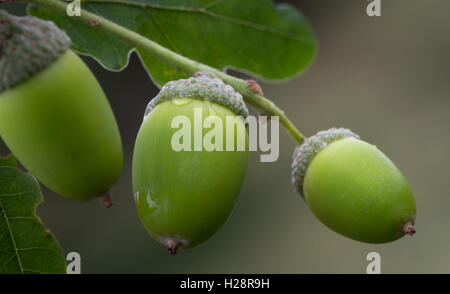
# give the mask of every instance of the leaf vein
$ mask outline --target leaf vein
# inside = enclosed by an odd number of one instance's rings
[[[54,249],[49,247],[29,247],[27,248],[18,248],[18,251],[22,251],[37,250],[44,250],[53,251],[57,252],[58,251]]]
[[[6,260],[2,266],[1,270],[0,268],[0,273],[3,272],[4,268],[6,268],[7,265],[14,259],[15,255],[15,254],[12,255]]]
[[[14,237],[13,233],[12,233],[8,217],[4,208],[3,207],[4,207],[1,201],[0,202],[0,207],[2,207],[2,209],[0,210],[2,213],[3,216],[4,214],[5,220],[7,225],[11,240],[13,244],[14,250],[15,250],[19,266],[22,273],[24,273],[24,269],[22,263]]]
[[[32,269],[28,268],[24,268],[24,271],[28,271],[33,272],[44,274],[48,274],[48,272],[46,272],[39,270]]]
[[[161,33],[168,42],[172,48],[176,51],[178,51],[178,49],[176,45],[174,43],[170,38],[167,33],[163,30],[163,28],[160,23],[153,15],[151,12],[151,11],[146,10],[146,11],[150,16],[151,18],[154,22],[160,31]]]
[[[121,60],[121,55],[118,51],[117,46],[116,48],[115,43],[111,36],[111,34],[107,33],[106,34],[111,44],[111,46],[116,57],[116,59],[121,61],[120,64],[124,63],[123,62],[123,60]],[[98,14],[101,15],[98,11],[91,7],[92,10]]]
[[[16,193],[4,194],[0,194],[0,198],[5,197],[9,197],[20,196],[24,194],[31,193],[35,192],[33,191],[25,191]]]

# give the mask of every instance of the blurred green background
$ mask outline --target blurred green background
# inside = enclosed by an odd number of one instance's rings
[[[367,0],[306,0],[292,2],[310,21],[318,36],[320,47],[316,61],[305,74],[283,84],[272,85],[262,84],[266,95],[283,109],[304,134],[309,135],[330,127],[347,127],[360,134],[363,139],[376,145],[394,161],[408,179],[415,194],[417,206],[417,235],[384,245],[370,245],[350,240],[329,230],[316,219],[290,184],[291,155],[295,146],[294,141],[283,131],[280,137],[280,159],[274,163],[259,163],[259,154],[252,153],[246,180],[234,214],[222,229],[208,242],[196,248],[171,256],[148,235],[138,220],[131,190],[131,164],[133,144],[147,103],[157,92],[135,54],[131,55],[130,66],[122,72],[108,72],[89,58],[84,58],[101,83],[114,109],[122,134],[125,153],[125,167],[118,183],[113,189],[114,206],[108,210],[96,200],[86,203],[76,203],[58,196],[43,187],[45,201],[36,211],[45,224],[56,236],[66,253],[73,251],[81,253],[82,273],[366,273],[366,255],[373,250],[381,253],[381,269],[383,273],[450,273],[450,55],[450,2],[446,0],[382,0],[382,16],[371,18],[366,15]],[[23,13],[23,6],[4,5],[19,14]],[[9,153],[5,145],[0,145],[1,154]]]

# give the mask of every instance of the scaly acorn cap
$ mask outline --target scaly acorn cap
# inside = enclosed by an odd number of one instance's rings
[[[292,170],[292,183],[301,196],[304,197],[303,190],[303,182],[308,167],[316,155],[330,144],[338,140],[346,138],[352,138],[359,139],[359,136],[348,129],[342,128],[332,128],[328,130],[321,131],[305,140],[303,144],[295,149],[293,157]]]
[[[163,102],[180,98],[190,98],[214,102],[231,110],[235,113],[245,118],[250,114],[244,102],[242,95],[211,73],[197,72],[193,77],[169,82],[165,84],[157,96],[151,100],[146,109],[144,119],[155,107]]]
[[[21,17],[14,16],[0,9],[0,92],[4,91],[27,80],[47,67],[64,52],[71,46],[71,41],[64,31],[60,30],[53,22],[42,20],[38,18],[29,16]]]

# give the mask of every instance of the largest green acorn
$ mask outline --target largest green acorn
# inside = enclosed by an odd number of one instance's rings
[[[194,77],[187,79],[170,82],[164,86],[158,96],[151,101],[147,109],[145,117],[137,137],[133,158],[133,184],[138,214],[143,225],[152,236],[169,249],[170,254],[174,254],[177,249],[185,249],[194,247],[210,238],[225,222],[229,217],[237,200],[244,179],[248,161],[248,138],[243,118],[249,114],[240,94],[214,76],[200,73]]]
[[[59,194],[71,199],[85,201],[97,196],[106,196],[110,187],[116,182],[121,172],[123,157],[119,131],[112,111],[103,91],[94,76],[78,56],[69,49],[71,42],[67,35],[52,23],[32,17],[15,17],[0,10],[0,135],[9,148],[24,166],[45,185]]]
[[[292,177],[293,183],[314,213],[323,223],[336,232],[353,239],[370,243],[385,243],[398,239],[406,234],[412,235],[416,232],[413,226],[415,220],[416,210],[414,198],[410,187],[405,178],[392,161],[388,158],[375,146],[360,140],[358,135],[346,129],[333,129],[320,132],[309,138],[295,150]]]

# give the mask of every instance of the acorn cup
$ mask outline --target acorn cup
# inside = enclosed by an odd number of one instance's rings
[[[396,240],[407,234],[411,235],[415,233],[414,225],[416,212],[415,201],[410,187],[405,178],[396,166],[375,146],[360,140],[359,136],[346,129],[332,129],[322,131],[309,138],[299,147],[295,150],[294,155],[292,178],[293,185],[304,198],[310,208],[320,221],[336,232],[350,238],[367,243],[384,243]]]
[[[102,89],[94,76],[83,62],[70,48],[71,42],[68,36],[51,22],[41,20],[34,17],[16,17],[0,10],[0,136],[25,168],[47,187],[59,194],[73,200],[86,201],[98,196],[110,207],[109,189],[118,179],[122,170],[123,156],[120,135],[112,110]]]
[[[143,225],[153,238],[165,245],[171,254],[175,254],[178,249],[186,249],[194,247],[209,239],[224,224],[231,214],[239,195],[244,180],[248,162],[248,136],[243,118],[249,115],[241,95],[213,75],[198,73],[194,77],[167,83],[149,104],[135,144],[133,159],[133,186],[138,215]],[[227,125],[227,118],[232,118],[235,124]],[[212,142],[214,146],[204,145],[204,141]],[[219,130],[213,140],[214,129]],[[198,124],[203,125],[203,129],[198,129]],[[186,132],[184,136],[179,135],[182,131]]]

